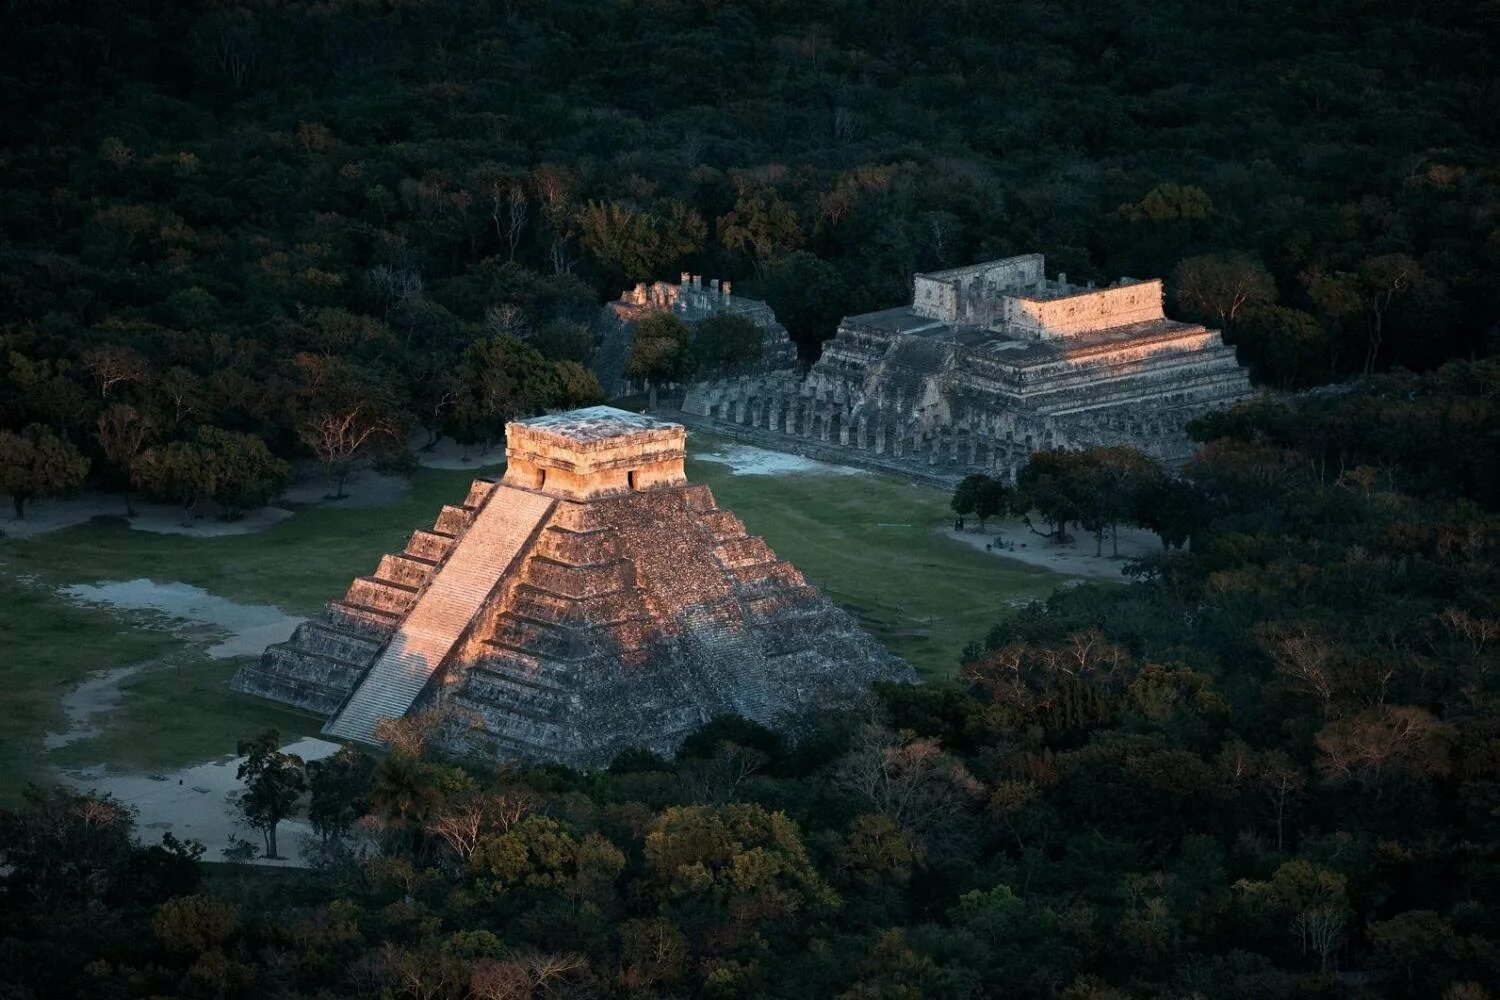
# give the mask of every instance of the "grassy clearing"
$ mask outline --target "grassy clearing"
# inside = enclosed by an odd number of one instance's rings
[[[0,635],[4,636],[5,653],[0,658],[0,690],[5,691],[0,716],[0,799],[10,797],[45,768],[40,758],[43,734],[68,727],[61,699],[91,672],[106,667],[126,667],[157,660],[177,649],[178,643],[171,635],[142,627],[130,617],[78,607],[40,588],[0,576]]]
[[[373,571],[382,553],[401,549],[414,528],[430,527],[443,503],[461,503],[474,476],[471,472],[422,469],[414,477],[411,497],[384,508],[345,508],[335,504],[296,507],[296,516],[258,533],[202,538],[131,530],[123,520],[102,519],[30,539],[0,539],[0,562],[7,573],[30,576],[47,585],[146,578],[160,582],[181,581],[233,600],[279,606],[292,614],[316,615],[326,601],[341,595],[352,577]]]
[[[227,685],[231,675],[247,658],[210,659],[189,648],[154,664],[121,684],[125,699],[105,720],[99,736],[74,743],[48,754],[48,763],[67,768],[106,761],[112,769],[137,772],[169,770],[233,753],[237,741],[274,727],[287,742],[318,733],[324,719],[265,701],[228,692]]]
[[[0,690],[5,691],[0,719],[0,803],[13,802],[27,782],[48,779],[50,770],[105,762],[112,768],[143,771],[179,767],[232,752],[236,739],[275,726],[291,738],[316,733],[322,720],[227,692],[227,682],[239,660],[211,660],[201,650],[212,641],[199,629],[197,638],[183,638],[162,617],[73,604],[39,584],[0,576],[0,634],[5,636],[5,655],[0,657]],[[120,685],[123,698],[117,707],[92,719],[101,732],[50,752],[43,747],[43,735],[70,729],[62,698],[96,671],[141,667]]]
[[[951,518],[945,492],[886,475],[735,475],[727,465],[690,460],[689,479],[710,485],[720,505],[738,514],[750,532],[763,536],[780,557],[793,563],[831,598],[854,612],[868,629],[929,677],[954,674],[964,645],[981,637],[1000,616],[1007,600],[1019,597],[1043,598],[1067,578],[1058,574],[977,551],[940,535],[938,529]],[[694,451],[711,450],[715,440],[694,434]]]
[[[189,583],[231,600],[278,606],[293,614],[314,615],[356,575],[371,571],[382,553],[399,549],[413,529],[431,524],[442,504],[461,501],[474,472],[422,469],[414,476],[411,497],[390,506],[370,509],[320,505],[297,508],[296,516],[256,534],[195,538],[134,531],[118,520],[100,520],[31,539],[0,539],[0,634],[6,635],[6,656],[0,658],[5,705],[0,715],[0,800],[11,798],[27,780],[42,777],[50,766],[71,767],[104,762],[119,770],[166,770],[230,753],[236,739],[275,725],[288,739],[317,732],[320,720],[227,692],[224,686],[239,661],[208,659],[202,629],[187,637],[159,616],[75,605],[54,593],[61,585],[142,578]],[[982,635],[1015,597],[1045,597],[1064,577],[970,549],[937,534],[948,516],[945,493],[887,475],[735,475],[726,465],[690,461],[689,478],[710,485],[719,501],[891,647],[931,677],[952,674],[964,645]],[[123,682],[120,706],[98,719],[100,734],[48,753],[42,750],[42,735],[67,727],[61,699],[93,671],[142,664],[144,669]],[[693,450],[713,449],[717,441],[695,434]]]

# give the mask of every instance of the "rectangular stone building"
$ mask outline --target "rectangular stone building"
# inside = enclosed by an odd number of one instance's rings
[[[803,377],[782,373],[698,385],[686,397],[683,411],[715,421],[759,430],[814,447],[845,449],[878,465],[915,468],[953,477],[977,470],[1010,477],[1033,449],[1129,444],[1172,464],[1192,454],[1183,427],[1190,418],[1251,396],[1247,375],[1218,331],[1165,317],[1162,281],[1122,279],[1107,287],[1080,286],[1046,276],[1042,254],[1032,254],[914,276],[912,304],[845,318],[813,368]]]

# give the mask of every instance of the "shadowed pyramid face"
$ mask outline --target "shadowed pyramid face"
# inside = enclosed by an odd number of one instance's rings
[[[687,733],[715,715],[734,713],[778,728],[797,729],[812,709],[854,706],[866,697],[871,681],[913,681],[911,668],[890,655],[729,512],[718,508],[708,487],[684,481],[684,427],[603,406],[509,424],[505,482],[475,480],[461,506],[445,506],[431,530],[415,531],[405,550],[384,557],[373,576],[359,577],[320,622],[311,622],[237,672],[231,688],[331,715],[324,732],[343,739],[379,744],[381,722],[431,710],[443,719],[439,740],[455,752],[602,767],[628,745],[670,753]]]
[[[507,468],[503,481],[508,485],[570,500],[588,500],[684,483],[685,431],[682,426],[611,407],[600,406],[508,423],[507,427]]]

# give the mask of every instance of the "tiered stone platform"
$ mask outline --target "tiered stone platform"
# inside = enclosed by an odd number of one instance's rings
[[[1041,255],[1028,255],[916,277],[913,305],[847,317],[806,378],[780,372],[704,384],[687,392],[683,412],[715,423],[783,436],[793,451],[812,445],[844,449],[847,461],[902,465],[944,479],[979,470],[1010,478],[1034,449],[1129,444],[1174,464],[1192,454],[1183,427],[1191,418],[1250,396],[1248,377],[1218,332],[1165,317],[1161,281],[1124,281],[1099,289],[1046,278]]]
[[[385,557],[374,578],[360,578],[324,622],[307,626],[235,677],[234,688],[336,715],[327,732],[369,742],[379,718],[434,706],[449,720],[440,738],[466,753],[600,766],[629,745],[667,751],[714,714],[736,713],[782,729],[795,729],[807,712],[857,704],[873,680],[914,680],[911,669],[886,651],[715,501],[709,489],[685,482],[683,427],[603,407],[510,424],[504,482],[476,482],[463,507],[446,508],[434,532],[419,532],[403,554]]]

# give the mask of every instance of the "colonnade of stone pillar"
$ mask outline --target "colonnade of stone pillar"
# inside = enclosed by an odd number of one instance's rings
[[[1011,480],[1040,429],[1031,427],[1022,428],[1007,414],[972,413],[953,426],[919,427],[906,408],[867,403],[857,407],[835,395],[813,393],[800,386],[759,379],[742,379],[699,388],[693,412],[734,425],[764,430],[816,444],[841,447],[944,472],[981,471]]]

